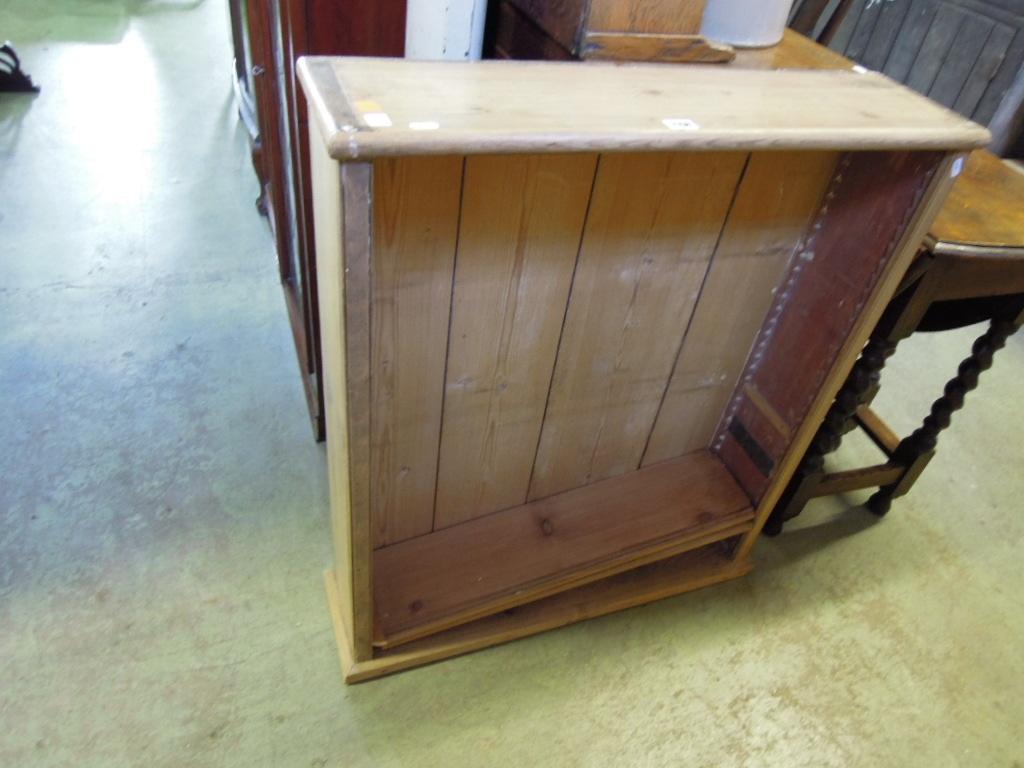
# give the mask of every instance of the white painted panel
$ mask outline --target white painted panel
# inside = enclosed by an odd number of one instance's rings
[[[439,59],[462,60],[481,58],[483,34],[487,0],[408,0],[405,51],[406,59]]]

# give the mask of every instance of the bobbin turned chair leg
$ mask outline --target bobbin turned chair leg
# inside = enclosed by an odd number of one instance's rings
[[[880,488],[869,499],[866,506],[874,515],[883,516],[891,509],[892,499],[905,494],[923,470],[934,454],[939,434],[950,425],[953,413],[963,407],[966,394],[977,387],[980,374],[991,367],[994,354],[1020,326],[1021,317],[1014,320],[992,320],[988,330],[973,343],[971,355],[960,364],[957,375],[946,384],[943,395],[933,403],[930,413],[919,428],[901,441],[892,458],[894,462],[907,468],[897,482]]]
[[[889,357],[893,355],[899,342],[911,334],[928,307],[930,291],[922,288],[922,275],[927,273],[932,259],[925,257],[918,260],[908,273],[896,296],[889,304],[875,328],[869,341],[825,417],[794,475],[762,530],[768,535],[779,535],[785,522],[797,516],[810,499],[823,494],[820,487],[829,478],[824,469],[825,456],[838,448],[844,434],[855,425],[854,416],[860,406],[871,402],[879,388],[881,373]]]
[[[883,367],[896,348],[896,342],[885,338],[871,338],[826,415],[801,463],[765,525],[764,532],[770,536],[780,533],[785,522],[799,514],[808,501],[816,495],[815,491],[825,476],[824,465],[826,456],[839,448],[844,433],[852,422],[858,407],[869,399],[870,395],[877,387]]]

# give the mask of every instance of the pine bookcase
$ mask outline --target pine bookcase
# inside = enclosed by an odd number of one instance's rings
[[[937,212],[966,151],[987,143],[987,131],[878,75],[848,71],[745,71],[651,65],[494,62],[459,63],[360,58],[306,58],[297,67],[313,115],[310,140],[335,563],[325,578],[346,682],[361,681],[743,575],[749,570],[751,546]]]

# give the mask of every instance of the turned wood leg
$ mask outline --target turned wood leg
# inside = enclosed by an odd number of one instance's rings
[[[776,535],[781,532],[784,522],[798,515],[806,504],[814,495],[814,490],[824,476],[825,457],[840,447],[843,433],[852,421],[857,409],[877,386],[885,362],[895,352],[896,342],[885,338],[871,338],[836,397],[790,482],[765,525],[764,532],[769,535]]]
[[[993,320],[988,330],[973,343],[971,355],[960,364],[957,375],[946,384],[943,395],[933,403],[929,414],[918,429],[901,441],[892,457],[892,461],[906,468],[899,481],[881,488],[871,496],[866,505],[869,510],[880,517],[889,511],[892,499],[906,493],[929,461],[936,448],[939,433],[950,425],[952,414],[963,406],[966,393],[977,387],[980,373],[991,367],[994,353],[1005,345],[1007,338],[1015,332],[1019,326],[1017,322],[1006,320]]]

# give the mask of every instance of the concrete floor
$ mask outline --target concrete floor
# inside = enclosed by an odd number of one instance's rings
[[[43,91],[39,98],[0,97],[0,731],[1,766],[816,766],[1021,766],[1024,762],[1024,574],[1021,564],[1024,338],[1014,338],[942,441],[940,453],[917,487],[881,524],[851,505],[863,497],[818,502],[782,538],[760,542],[755,573],[746,579],[357,687],[342,686],[320,576],[330,557],[323,449],[312,442],[266,224],[252,207],[257,190],[232,100],[225,3],[164,0],[8,0],[0,5],[0,36],[14,39]],[[912,428],[979,331],[974,329],[907,342],[888,371],[881,407],[898,429]],[[851,460],[871,452],[855,443],[842,451]]]

